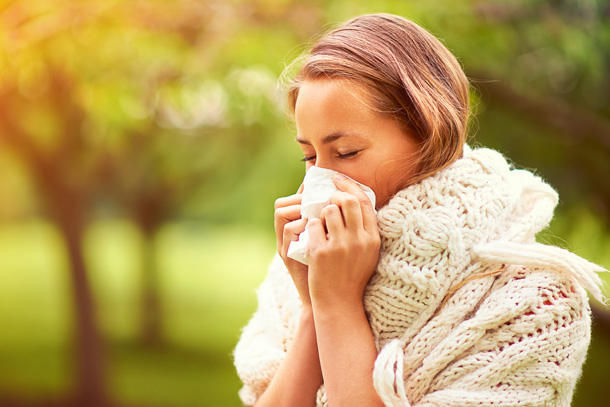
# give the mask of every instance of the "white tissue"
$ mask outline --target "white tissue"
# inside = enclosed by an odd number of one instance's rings
[[[332,194],[338,190],[333,181],[333,178],[338,172],[332,170],[313,166],[307,171],[303,183],[304,187],[302,195],[301,206],[301,214],[302,218],[307,219],[319,218],[321,214],[322,209],[329,204]],[[307,229],[299,235],[298,241],[291,241],[287,254],[291,258],[307,265],[308,261],[309,234]],[[356,182],[362,189],[375,207],[376,197],[371,188],[362,184]]]

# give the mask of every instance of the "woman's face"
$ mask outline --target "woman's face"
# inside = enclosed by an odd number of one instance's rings
[[[297,131],[297,141],[303,153],[307,168],[315,166],[331,169],[342,173],[359,182],[372,188],[377,198],[377,209],[387,203],[391,197],[415,175],[414,157],[416,157],[416,144],[405,132],[395,119],[387,115],[383,115],[371,109],[372,102],[358,84],[347,80],[316,79],[306,81],[301,85],[295,107],[295,115]]]

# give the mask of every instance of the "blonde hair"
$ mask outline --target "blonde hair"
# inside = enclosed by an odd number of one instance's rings
[[[301,60],[297,74],[287,85],[288,107],[293,114],[301,84],[308,79],[327,78],[351,80],[359,84],[373,102],[373,108],[379,112],[394,117],[405,128],[405,133],[418,143],[418,156],[414,159],[418,174],[407,183],[416,182],[447,166],[460,157],[466,140],[469,111],[469,82],[455,56],[434,36],[413,22],[398,16],[387,14],[375,14],[356,17],[319,38]]]

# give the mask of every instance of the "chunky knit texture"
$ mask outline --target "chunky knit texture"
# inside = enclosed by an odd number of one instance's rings
[[[603,269],[563,249],[535,243],[535,235],[550,223],[558,197],[552,188],[530,172],[513,169],[499,153],[488,149],[472,150],[466,146],[463,157],[446,169],[401,191],[377,213],[382,242],[379,263],[365,291],[364,305],[379,353],[373,371],[374,386],[386,406],[568,406],[585,357],[590,338],[590,310],[585,289],[602,302],[601,281],[595,272]],[[264,281],[258,291],[259,307],[244,331],[234,353],[237,370],[244,384],[239,396],[246,405],[253,405],[267,387],[294,337],[301,307],[297,291],[281,259],[276,256]],[[323,385],[318,392],[318,406],[328,406]]]

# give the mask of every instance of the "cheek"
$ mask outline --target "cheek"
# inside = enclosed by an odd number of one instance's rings
[[[376,205],[378,208],[380,204],[384,204],[388,198],[388,192],[389,186],[387,182],[384,178],[383,174],[376,173],[372,168],[370,171],[360,173],[353,177],[351,177],[360,183],[365,185],[371,188],[375,194],[376,198]]]
[[[399,174],[394,166],[388,165],[381,165],[376,171],[372,171],[369,177],[370,179],[368,184],[374,191],[377,197],[377,206],[380,207],[386,204],[394,194],[398,192],[402,187],[403,183]]]
[[[376,183],[371,187],[375,193],[376,197],[376,207],[379,208],[387,203],[389,199],[390,195],[389,186],[386,182],[381,181]]]

